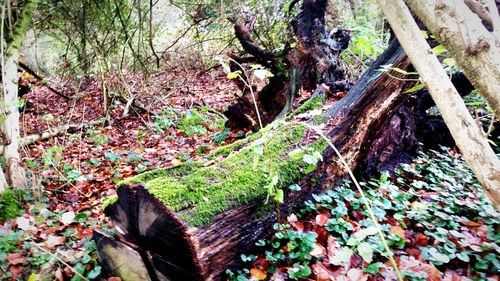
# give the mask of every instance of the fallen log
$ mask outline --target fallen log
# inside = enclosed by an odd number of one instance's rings
[[[274,223],[288,214],[294,206],[310,197],[312,193],[317,192],[344,178],[346,172],[333,162],[335,158],[323,140],[296,118],[309,114],[308,122],[323,128],[332,142],[342,152],[352,170],[365,160],[373,144],[371,139],[392,117],[411,95],[400,95],[415,83],[385,75],[379,71],[380,66],[390,64],[401,69],[409,69],[409,61],[397,42],[393,41],[386,51],[362,77],[356,86],[342,99],[321,115],[313,115],[313,111],[307,111],[291,120],[272,123],[249,139],[215,151],[207,162],[188,164],[169,169],[162,169],[143,174],[118,184],[118,196],[106,202],[105,211],[116,227],[117,235],[112,242],[126,247],[140,257],[151,280],[223,280],[225,270],[238,264],[240,254],[254,246],[255,241],[264,237]],[[124,280],[132,280],[115,268],[116,260],[121,258],[104,253],[101,248],[102,234],[96,233],[94,237],[98,246],[98,257],[109,275],[118,275]],[[308,163],[290,156],[288,152],[298,150],[323,152],[324,161],[315,172],[308,174]],[[267,187],[274,184],[275,188],[286,189],[289,185],[302,182],[300,191],[286,191],[283,204],[276,210],[274,204],[263,204],[269,196]],[[321,106],[321,102],[311,101],[303,106],[313,110],[315,104]],[[325,94],[319,94],[315,99],[323,99]],[[218,159],[239,148],[224,159]]]

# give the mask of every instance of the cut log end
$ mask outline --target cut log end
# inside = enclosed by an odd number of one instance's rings
[[[193,240],[188,232],[188,226],[177,218],[175,214],[147,191],[143,185],[139,184],[122,186],[118,191],[118,200],[105,209],[105,213],[110,216],[116,228],[119,239],[133,245],[141,257],[142,261],[154,280],[203,280],[203,275]],[[110,263],[106,259],[101,262]]]

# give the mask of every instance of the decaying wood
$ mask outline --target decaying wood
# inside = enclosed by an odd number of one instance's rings
[[[131,246],[139,253],[150,275],[151,280],[224,280],[224,271],[238,264],[240,253],[248,251],[254,244],[256,240],[263,238],[276,220],[276,213],[273,208],[262,204],[265,198],[241,205],[235,202],[232,208],[215,216],[211,222],[197,227],[193,227],[182,221],[171,211],[157,199],[150,194],[142,184],[121,186],[118,190],[118,201],[104,209],[117,227],[118,242]],[[363,163],[374,143],[370,140],[410,96],[400,94],[415,83],[401,81],[377,71],[381,65],[391,64],[402,69],[409,69],[409,60],[395,40],[389,48],[374,64],[347,96],[332,106],[325,114],[325,122],[334,128],[327,134],[331,140],[340,150],[353,170]],[[345,176],[345,171],[333,162],[335,158],[328,149],[324,154],[325,161],[316,172],[307,177],[300,191],[286,192],[285,203],[280,206],[281,217],[285,217],[293,207],[325,187],[330,187]],[[114,257],[108,256],[100,261],[105,264],[113,261]],[[314,185],[308,184],[311,177],[316,177],[318,184]],[[305,136],[314,137],[314,133],[310,130]],[[124,280],[131,280],[124,276],[119,276]]]
[[[240,21],[235,23],[235,33],[245,51],[253,57],[255,61],[270,69],[274,76],[269,79],[269,83],[260,91],[256,93],[257,103],[264,125],[271,123],[278,117],[282,117],[291,110],[291,105],[296,94],[301,89],[312,91],[320,84],[325,83],[333,93],[348,90],[351,85],[345,79],[345,73],[339,62],[339,55],[348,46],[350,35],[348,31],[340,29],[329,33],[325,27],[326,0],[317,1],[305,0],[302,5],[299,13],[291,23],[297,43],[293,49],[287,42],[282,51],[276,53],[268,51],[257,45],[252,39],[251,34],[255,18],[246,23]],[[241,81],[236,81],[242,91],[242,96],[224,113],[228,119],[227,127],[234,128],[246,128],[259,129],[252,120],[257,120],[254,106],[250,91]],[[231,67],[233,71],[239,69],[235,67]],[[236,56],[231,56],[234,60]]]

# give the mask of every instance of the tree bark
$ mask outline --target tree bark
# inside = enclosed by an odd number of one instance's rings
[[[486,99],[496,114],[498,119],[500,115],[500,55],[499,40],[483,26],[480,19],[461,1],[447,0],[433,1],[404,0],[410,8],[436,37],[436,38],[450,53],[475,87]],[[499,32],[497,29],[492,32]]]
[[[21,157],[19,153],[19,145],[20,133],[19,120],[20,116],[18,108],[19,107],[18,90],[18,76],[17,67],[19,52],[17,49],[11,51],[5,62],[3,77],[3,83],[4,89],[1,98],[0,103],[4,105],[4,109],[2,114],[5,118],[1,124],[0,128],[2,132],[4,148],[3,155],[6,161],[6,174],[9,185],[14,188],[27,188],[27,179],[21,163]]]
[[[19,141],[20,137],[19,120],[20,115],[18,109],[19,105],[18,92],[18,74],[19,52],[25,34],[31,21],[33,13],[37,6],[39,0],[27,0],[20,10],[16,11],[18,14],[17,18],[13,25],[7,26],[2,34],[4,35],[0,40],[4,40],[7,44],[6,50],[2,59],[2,82],[3,90],[0,96],[0,104],[2,104],[0,112],[3,119],[0,125],[0,132],[4,147],[3,155],[6,162],[6,169],[4,174],[9,185],[13,188],[20,188],[24,189],[28,187],[27,180],[19,152]],[[0,184],[3,184],[3,180],[0,180]],[[9,20],[8,24],[13,24]],[[10,29],[10,33],[5,31]]]
[[[272,204],[263,204],[267,195],[259,190],[269,183],[269,178],[261,175],[263,170],[273,170],[280,175],[280,187],[284,189],[291,184],[303,180],[300,191],[287,191],[279,213],[281,219],[290,213],[293,207],[307,199],[313,194],[344,178],[346,171],[331,162],[336,158],[328,148],[324,153],[324,161],[313,174],[290,178],[282,175],[301,167],[280,163],[293,160],[280,160],[270,168],[262,167],[267,160],[247,156],[264,138],[269,140],[262,157],[270,147],[280,147],[285,153],[275,157],[288,157],[288,152],[300,147],[314,147],[323,150],[327,144],[317,145],[322,140],[311,130],[300,131],[301,124],[277,121],[260,132],[263,138],[250,141],[248,146],[220,161],[210,161],[191,169],[180,167],[170,170],[161,170],[139,176],[119,186],[117,200],[105,208],[105,213],[110,216],[117,229],[117,237],[112,240],[123,248],[131,249],[137,254],[126,254],[132,257],[140,256],[152,280],[223,280],[225,269],[238,265],[240,254],[252,248],[255,241],[264,237],[278,217]],[[414,84],[382,74],[378,71],[381,65],[391,64],[402,69],[408,69],[410,62],[395,40],[388,49],[374,64],[347,95],[320,116],[313,117],[309,122],[313,124],[322,119],[330,139],[346,158],[350,167],[354,169],[364,162],[366,156],[373,145],[372,137],[386,124],[410,96],[400,94]],[[233,184],[237,175],[246,171],[252,175],[233,191],[219,197],[223,202],[215,200],[213,194],[224,189],[224,184]],[[101,262],[112,276],[120,273],[112,269],[117,260],[123,263],[123,255],[111,256],[98,250]],[[218,208],[217,214],[209,220],[198,221],[193,218],[207,211],[199,206],[208,205],[215,207],[228,203],[227,208]],[[250,199],[238,193],[244,188],[256,188],[253,192],[261,192],[259,196]],[[162,196],[163,190],[189,190],[187,195]],[[299,129],[300,140],[289,140],[278,137],[280,132],[292,136]],[[223,171],[218,178],[212,178],[213,171],[219,168]],[[206,189],[205,195],[198,197],[190,195]],[[96,234],[97,249],[101,249],[100,240],[101,234]],[[187,185],[188,179],[192,180],[197,184]],[[119,275],[124,281],[129,280],[128,276]],[[313,177],[317,184],[311,184]]]
[[[489,144],[487,139],[470,114],[462,99],[456,90],[436,57],[432,52],[430,47],[423,37],[408,8],[402,0],[393,1],[383,0],[377,1],[384,12],[392,28],[421,77],[425,82],[430,93],[462,154],[495,206],[500,209],[500,162]],[[500,74],[498,64],[492,69],[483,64],[483,68]],[[494,79],[488,83],[500,86],[498,79]],[[472,61],[469,66],[478,62]],[[423,2],[418,3],[424,7]],[[481,57],[480,53],[475,57]],[[498,92],[494,93],[498,97]]]

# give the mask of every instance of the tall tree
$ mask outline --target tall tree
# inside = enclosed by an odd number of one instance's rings
[[[437,58],[432,52],[430,47],[422,35],[406,4],[401,0],[394,1],[384,0],[377,0],[405,51],[426,84],[430,94],[437,106],[457,145],[460,149],[466,160],[491,199],[498,209],[500,205],[500,162],[490,146],[487,139],[470,114],[463,101],[444,70]],[[494,65],[492,69],[486,68],[493,72],[498,69],[498,65]],[[490,82],[499,86],[498,79]],[[441,26],[440,30],[446,30],[448,26]],[[494,94],[498,97],[498,91]]]
[[[2,122],[0,126],[0,132],[4,148],[3,151],[3,156],[6,162],[5,173],[0,173],[0,188],[1,193],[6,187],[6,183],[14,188],[27,188],[27,182],[19,151],[20,130],[19,121],[20,114],[18,109],[19,105],[18,92],[18,67],[20,50],[24,36],[30,24],[33,13],[37,6],[39,0],[27,0],[25,1],[3,1],[1,5],[2,9],[2,27],[1,46],[2,58],[2,91],[0,95],[0,113],[2,117]]]
[[[492,26],[492,32],[481,22],[481,18],[473,12],[465,2],[461,0],[432,0],[428,1],[404,0],[407,4],[426,26],[436,37],[436,38],[450,53],[475,87],[487,100],[489,104],[494,110],[499,121],[500,112],[500,26],[494,24],[498,22],[498,11],[494,4],[489,6],[490,12],[484,16],[489,16]],[[482,5],[478,2],[474,1],[467,1],[468,3],[474,2],[478,5]],[[489,0],[485,2],[494,2],[494,0]]]

